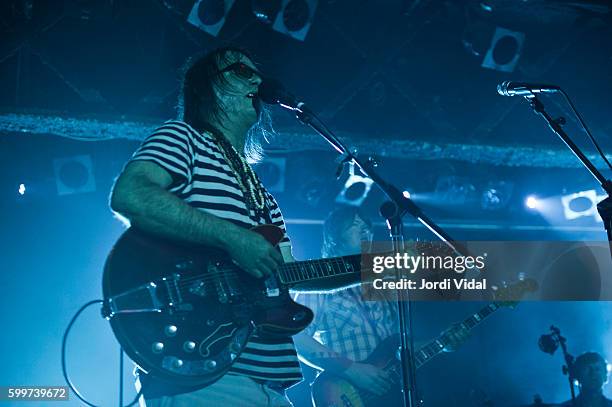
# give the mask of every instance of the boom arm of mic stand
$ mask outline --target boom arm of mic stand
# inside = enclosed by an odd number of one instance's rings
[[[408,213],[420,222],[459,255],[466,256],[470,254],[464,248],[459,246],[450,235],[427,216],[423,212],[411,199],[406,197],[394,186],[388,183],[374,170],[371,162],[362,163],[359,158],[352,154],[334,134],[321,121],[306,105],[301,104],[296,108],[289,108],[294,112],[299,120],[310,127],[323,137],[337,152],[343,156],[343,162],[353,161],[365,175],[374,181],[374,182],[398,208],[399,217],[401,218]]]
[[[610,196],[612,193],[612,182],[604,177],[601,173],[564,131],[561,125],[561,121],[553,119],[546,111],[542,102],[538,99],[536,95],[524,96],[536,114],[540,115],[547,123],[552,131],[559,136],[566,145],[575,155],[592,175],[600,184],[608,196],[597,205],[598,211],[604,223],[608,239],[610,243],[610,250],[612,256],[612,200]]]

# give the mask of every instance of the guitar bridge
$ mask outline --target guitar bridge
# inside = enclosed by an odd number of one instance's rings
[[[128,313],[155,312],[162,312],[163,304],[158,297],[157,292],[157,286],[153,281],[146,284],[127,291],[109,298],[104,303],[102,310],[102,314],[104,318],[108,319],[112,318],[115,314]]]

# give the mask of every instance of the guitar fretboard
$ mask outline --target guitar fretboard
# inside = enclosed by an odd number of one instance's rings
[[[415,366],[418,368],[435,356],[441,353],[448,344],[448,340],[442,335],[423,346],[415,353]],[[498,309],[500,308],[496,303],[492,303],[473,314],[459,324],[470,330],[476,326]]]
[[[353,255],[340,257],[324,259],[310,260],[283,264],[279,270],[279,275],[282,282],[286,284],[293,284],[316,279],[320,279],[360,272],[361,255]]]
[[[442,334],[440,336],[426,344],[416,351],[414,358],[415,368],[417,369],[442,352],[449,342]],[[472,329],[501,307],[496,303],[491,303],[462,321],[460,325],[469,330]],[[400,364],[397,358],[393,357],[392,362],[385,367],[385,369],[390,375],[393,382],[398,382],[401,378]]]
[[[366,269],[361,267],[361,254],[333,258],[310,260],[283,264],[279,270],[279,275],[282,282],[289,285],[315,279],[319,279],[371,270],[371,268]],[[440,244],[416,242],[411,242],[414,248],[417,252],[438,253],[446,253],[450,255],[452,253],[445,244]],[[393,252],[384,252],[377,255],[389,255]]]

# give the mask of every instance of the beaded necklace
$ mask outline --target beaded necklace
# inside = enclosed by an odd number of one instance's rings
[[[248,212],[253,211],[258,219],[265,216],[265,196],[261,182],[246,160],[244,156],[238,152],[235,148],[223,134],[208,126],[204,129],[214,136],[217,141],[226,160],[234,172],[239,185],[246,199],[245,202]]]

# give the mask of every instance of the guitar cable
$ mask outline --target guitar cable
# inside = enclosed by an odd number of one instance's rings
[[[93,300],[86,303],[76,312],[70,321],[64,333],[62,341],[61,357],[62,371],[65,381],[73,392],[82,402],[91,407],[101,407],[94,404],[85,399],[84,397],[77,389],[70,379],[67,371],[66,362],[66,346],[69,333],[77,319],[83,311],[92,305],[105,302],[103,300],[97,299],[98,300]],[[119,377],[120,375],[119,396],[119,407],[130,407],[135,405],[139,400],[143,392],[143,388],[140,389],[131,403],[125,406],[122,405],[123,395],[123,352],[121,349],[120,366],[120,370]]]

